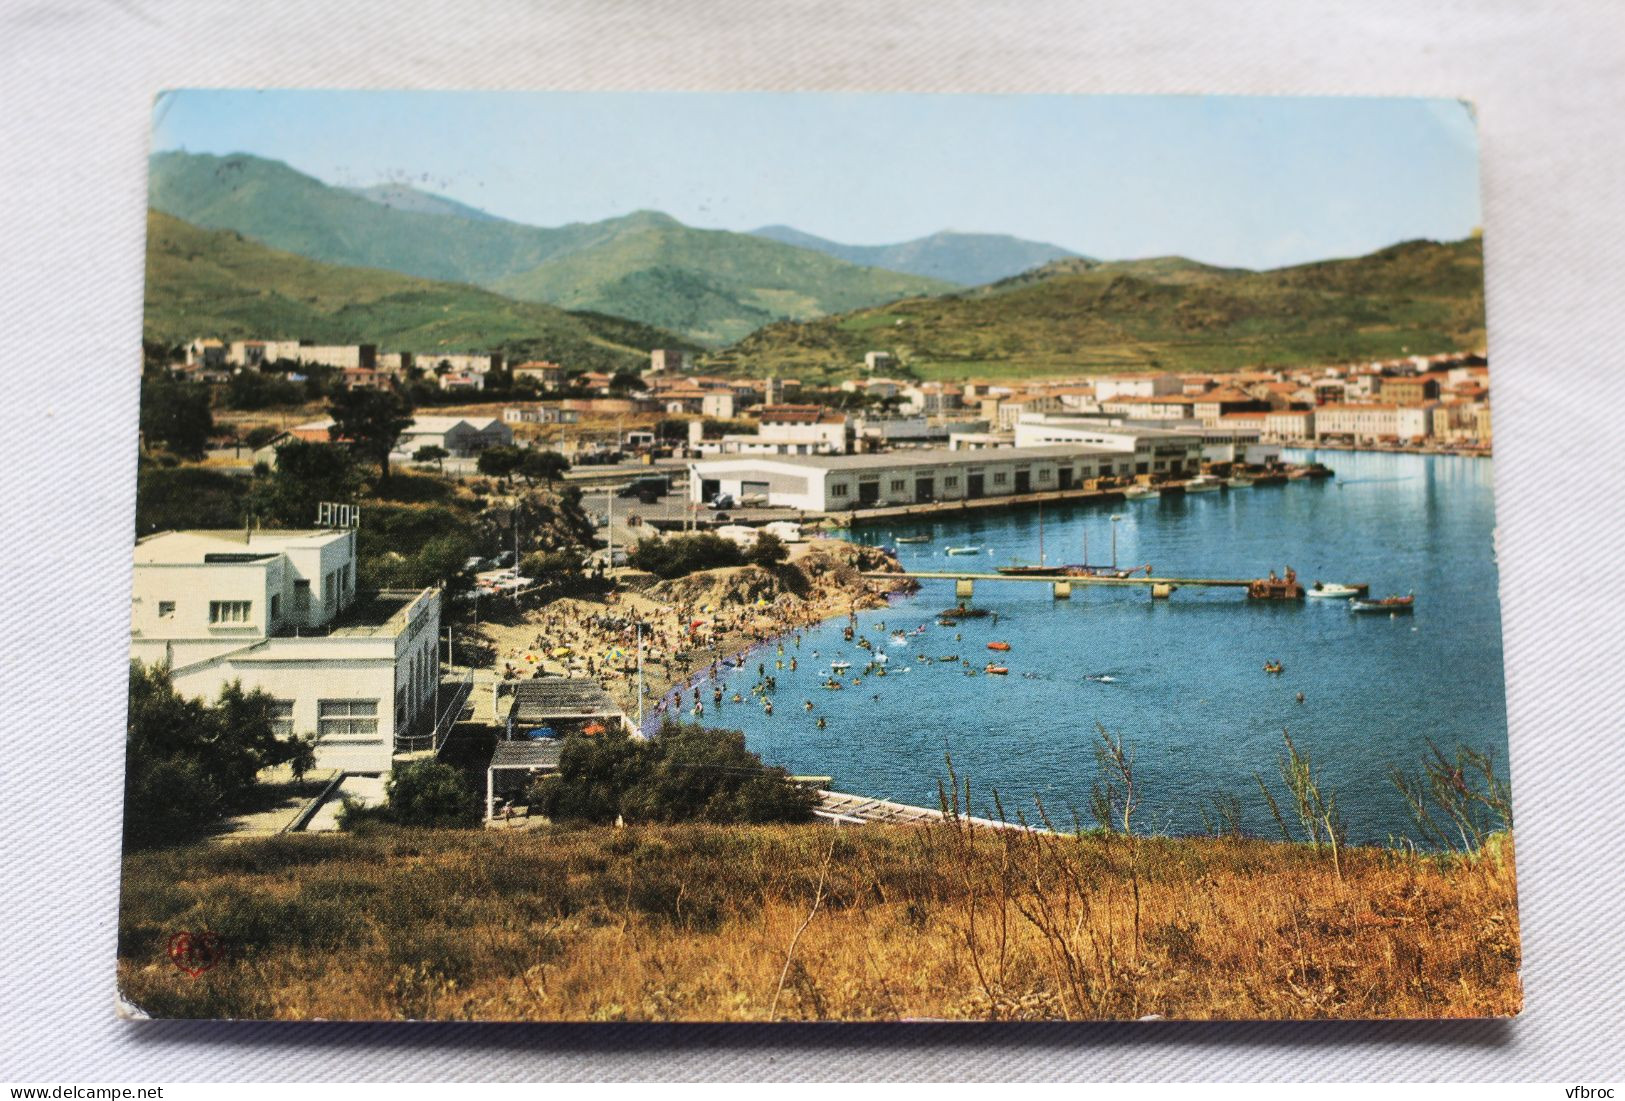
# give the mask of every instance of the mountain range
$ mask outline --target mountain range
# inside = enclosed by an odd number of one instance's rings
[[[980,285],[1006,278],[1058,259],[1078,257],[1075,252],[1053,245],[997,234],[975,234],[943,231],[921,238],[895,244],[870,246],[841,244],[783,225],[756,228],[752,234],[797,247],[817,251],[851,263],[913,274],[965,285]]]
[[[471,283],[520,299],[606,313],[669,328],[694,341],[715,346],[730,343],[772,320],[809,318],[952,288],[944,281],[853,264],[825,254],[746,234],[692,228],[658,212],[640,212],[599,222],[548,228],[515,223],[399,184],[354,191],[329,185],[277,161],[241,154],[223,156],[164,151],[150,158],[149,201],[153,208],[204,228],[231,230],[267,246],[327,263],[383,269],[435,280]]]
[[[156,210],[148,214],[144,339],[170,348],[202,334],[226,339],[297,338],[330,343],[376,343],[386,349],[418,352],[503,351],[512,359],[546,358],[585,368],[612,370],[647,366],[649,348],[689,346],[681,338],[643,324],[601,314],[569,312],[548,304],[521,302],[465,284],[434,281],[383,270],[333,265],[268,248],[234,231],[202,229]]]

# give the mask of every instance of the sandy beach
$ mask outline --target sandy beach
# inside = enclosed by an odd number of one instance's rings
[[[890,594],[910,589],[912,582],[863,578],[861,572],[898,569],[895,560],[878,549],[820,538],[794,547],[790,561],[774,570],[746,566],[704,571],[665,582],[638,571],[616,570],[619,588],[600,598],[566,597],[532,610],[518,624],[485,623],[482,630],[496,651],[492,671],[503,680],[558,675],[597,679],[635,721],[638,714],[638,645],[642,644],[643,713],[647,730],[669,715],[703,719],[707,702],[691,690],[730,663],[737,663],[756,647],[784,642],[791,662],[797,634],[830,618],[885,605]]]

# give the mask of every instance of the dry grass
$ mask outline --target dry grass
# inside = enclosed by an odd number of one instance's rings
[[[634,827],[504,833],[384,832],[352,836],[297,836],[135,855],[126,860],[118,978],[125,996],[154,1015],[172,1017],[745,1020],[792,1019],[998,1018],[1342,1018],[1513,1015],[1521,1005],[1513,846],[1502,836],[1476,856],[1414,856],[1364,847],[1341,852],[1341,880],[1326,857],[1301,846],[1249,840],[1046,836],[971,829],[950,822],[930,827]],[[213,929],[228,946],[224,964],[194,980],[169,964],[163,948],[175,930]]]

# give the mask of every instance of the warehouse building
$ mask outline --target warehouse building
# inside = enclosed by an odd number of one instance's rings
[[[1022,448],[1002,448],[982,451],[918,450],[886,454],[756,456],[699,461],[690,466],[690,497],[696,501],[712,500],[721,492],[737,499],[764,497],[768,505],[810,512],[844,511],[856,508],[990,498],[1048,491],[1091,488],[1102,479],[1132,479],[1138,463],[1133,452],[1068,444]]]

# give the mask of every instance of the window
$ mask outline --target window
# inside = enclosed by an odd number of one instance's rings
[[[331,737],[358,737],[375,736],[378,730],[377,720],[378,700],[320,700],[318,706],[318,737],[325,739]]]
[[[1038,480],[1043,481],[1047,481],[1051,480],[1053,472],[1047,468],[1041,468],[1038,472]]]
[[[174,618],[177,604],[173,601],[159,601],[157,612],[159,618],[164,619],[170,619]]]
[[[1006,483],[1008,479],[1008,472],[998,471],[993,474],[993,483],[996,485],[1001,485]]]
[[[210,601],[210,624],[215,625],[244,625],[250,623],[252,602],[246,601]]]
[[[272,732],[279,737],[291,737],[293,733],[293,718],[294,700],[273,700],[270,707]]]
[[[849,491],[847,485],[843,484],[835,484],[830,487],[830,493],[832,497],[846,497]]]
[[[959,484],[959,480],[958,476],[946,476],[944,479],[944,488],[958,488]]]
[[[274,622],[281,618],[281,594],[272,594],[270,601],[270,618]]]
[[[906,491],[906,481],[903,479],[892,479],[890,485],[892,492],[902,492]]]

